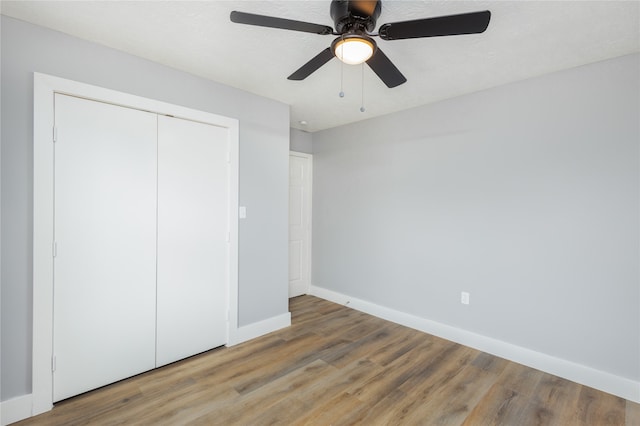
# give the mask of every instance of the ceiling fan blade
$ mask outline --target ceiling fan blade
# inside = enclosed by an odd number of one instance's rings
[[[385,40],[394,40],[416,38],[482,33],[488,26],[491,15],[491,11],[485,11],[445,16],[383,24],[379,30],[379,36]]]
[[[331,27],[323,25],[293,20],[241,12],[236,11],[232,11],[230,15],[231,22],[251,25],[274,28],[319,34],[323,35],[332,34],[333,30]]]
[[[367,61],[366,61],[369,66],[388,87],[392,88],[402,84],[407,81],[403,74],[399,71],[387,56],[383,53],[381,49],[377,48],[375,54]]]
[[[301,67],[288,77],[289,80],[297,80],[295,81],[303,80],[306,78],[326,63],[334,57],[334,55],[330,48],[326,48],[313,58]]]

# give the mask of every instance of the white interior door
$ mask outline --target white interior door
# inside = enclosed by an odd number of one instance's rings
[[[293,297],[308,293],[310,286],[311,258],[311,203],[312,181],[312,155],[292,152],[290,156],[289,169],[289,297]]]
[[[57,139],[55,144],[54,263],[54,348],[53,401],[57,401],[153,368],[155,364],[156,223],[156,175],[157,119],[156,114],[73,97],[55,94],[55,120]]]
[[[226,343],[227,323],[227,293],[229,254],[229,166],[228,162],[229,142],[228,129],[172,117],[158,116],[158,282],[157,305],[157,366],[163,365]]]

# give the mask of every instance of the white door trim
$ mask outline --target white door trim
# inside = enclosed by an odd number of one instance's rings
[[[237,340],[238,325],[238,213],[239,127],[238,120],[125,93],[34,72],[34,157],[33,278],[33,341],[32,364],[32,416],[52,409],[53,404],[52,383],[53,315],[53,257],[52,253],[54,221],[53,215],[54,197],[53,175],[54,167],[53,139],[54,135],[54,94],[59,93],[185,119],[210,124],[229,129],[230,163],[229,217],[230,243],[228,297],[229,320],[227,334],[227,342]]]
[[[307,252],[306,258],[308,263],[306,270],[306,281],[308,285],[304,294],[309,294],[311,286],[312,266],[312,205],[313,171],[313,156],[314,155],[295,151],[290,151],[290,157],[293,156],[303,158],[308,160],[309,168],[308,172],[309,172],[308,186],[306,189],[308,196],[305,201],[307,205],[306,210],[308,213],[308,227],[306,230],[306,237],[308,241],[308,244],[306,248]]]

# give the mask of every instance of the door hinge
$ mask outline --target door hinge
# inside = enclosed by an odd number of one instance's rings
[[[57,141],[57,126],[54,126],[53,129],[53,143],[56,143]]]
[[[54,241],[52,245],[52,254],[54,258],[57,256],[57,242]]]
[[[51,363],[52,362],[51,364],[52,372],[55,372],[56,370],[56,357],[54,354],[52,357]]]

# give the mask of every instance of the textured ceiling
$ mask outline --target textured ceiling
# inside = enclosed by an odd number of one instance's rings
[[[317,131],[580,65],[640,51],[640,3],[636,1],[420,1],[384,0],[378,24],[488,9],[493,13],[489,27],[484,34],[392,41],[377,40],[378,44],[408,79],[407,83],[393,89],[387,88],[370,69],[359,66],[342,66],[335,58],[302,82],[288,81],[286,77],[330,44],[334,37],[234,24],[229,21],[229,13],[233,10],[287,18],[333,26],[329,11],[330,0],[314,1],[2,1],[2,14],[50,28],[101,44],[291,105],[291,126],[308,131]],[[339,98],[342,71],[345,97]],[[365,112],[360,111],[363,82]]]

